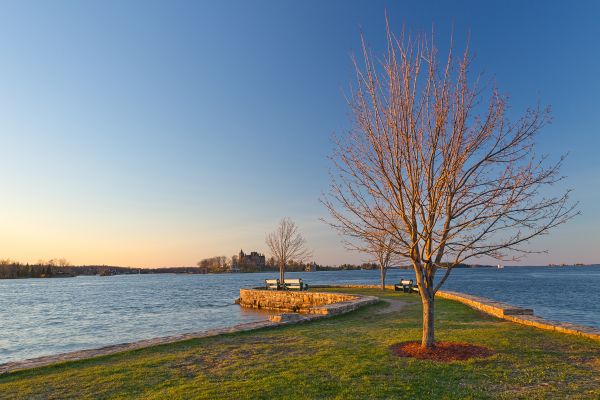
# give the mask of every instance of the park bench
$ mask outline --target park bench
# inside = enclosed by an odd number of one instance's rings
[[[279,290],[280,288],[279,280],[277,279],[265,279],[265,289],[268,290]]]
[[[304,283],[303,283],[302,279],[298,278],[293,278],[295,279],[285,279],[284,282],[283,288],[286,290],[295,290],[304,291],[308,290],[308,285]]]
[[[400,278],[400,283],[394,285],[394,290],[397,291],[402,291],[405,293],[411,293],[414,291],[418,292],[418,286],[414,284],[412,279],[404,279]]]

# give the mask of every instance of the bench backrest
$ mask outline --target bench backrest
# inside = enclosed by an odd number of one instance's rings
[[[403,285],[409,285],[413,284],[413,281],[411,280],[406,279],[402,279],[400,283]]]
[[[302,279],[296,278],[294,279],[285,279],[284,281],[286,285],[300,285],[302,283]]]
[[[279,283],[277,279],[266,279],[265,282],[266,287],[269,288],[279,288]]]

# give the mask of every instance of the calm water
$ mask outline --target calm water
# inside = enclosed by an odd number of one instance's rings
[[[260,285],[265,277],[277,277],[274,273],[256,274],[197,275],[142,275],[53,279],[0,280],[0,363],[16,360],[155,337],[222,327],[267,318],[267,313],[244,310],[232,302],[238,297],[240,287]],[[507,267],[503,270],[491,269],[460,269],[453,271],[444,288],[483,296],[521,306],[532,307],[537,315],[547,318],[600,327],[600,267],[586,267],[552,268],[544,267],[516,268]],[[377,284],[378,271],[341,271],[337,272],[289,273],[290,277],[301,276],[309,283],[316,284],[351,283],[360,284]],[[388,275],[388,282],[392,283],[400,277],[414,277],[410,271],[392,270]]]

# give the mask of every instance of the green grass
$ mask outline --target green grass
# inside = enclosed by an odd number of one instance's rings
[[[437,340],[469,342],[490,347],[498,353],[485,360],[445,363],[399,358],[391,354],[389,347],[396,342],[420,339],[420,302],[417,296],[372,290],[344,290],[345,291],[404,300],[410,303],[400,312],[385,314],[386,303],[380,303],[343,316],[297,325],[191,340],[86,360],[55,365],[0,376],[0,398],[55,399],[89,398],[98,399],[142,398],[147,399],[262,399],[277,398],[300,399],[388,399],[392,398],[459,399],[481,398],[524,399],[570,398],[600,399],[600,343],[587,339],[529,328],[486,316],[455,302],[437,299],[436,320]]]

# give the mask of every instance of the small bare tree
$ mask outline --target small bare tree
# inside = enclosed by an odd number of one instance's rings
[[[384,221],[382,216],[378,220],[358,221],[354,221],[350,224],[345,224],[344,221],[339,219],[335,222],[323,220],[338,231],[342,236],[348,238],[344,240],[345,246],[351,250],[370,255],[373,261],[377,262],[379,267],[381,289],[385,291],[385,281],[387,270],[398,258],[394,246],[394,239],[384,228],[378,227],[378,223]],[[324,205],[328,206],[327,201]]]
[[[311,256],[311,252],[306,248],[306,242],[300,233],[295,223],[290,218],[285,218],[280,221],[279,225],[275,231],[266,235],[266,243],[273,258],[275,259],[280,271],[280,282],[284,283],[285,268],[288,262],[292,260],[302,262],[306,259]]]
[[[569,190],[553,197],[544,189],[562,179],[558,174],[563,158],[554,164],[534,154],[534,137],[549,121],[549,110],[537,108],[529,111],[514,123],[506,118],[507,99],[491,87],[487,90],[479,86],[479,77],[470,82],[468,49],[456,60],[451,47],[443,64],[438,64],[438,52],[432,41],[424,35],[416,37],[394,35],[387,24],[387,48],[382,58],[375,60],[362,39],[363,64],[355,60],[357,84],[348,99],[353,118],[353,126],[346,135],[335,139],[337,146],[332,158],[337,174],[333,177],[330,194],[324,201],[337,226],[369,241],[373,231],[392,237],[396,254],[410,261],[415,272],[423,307],[422,347],[434,347],[434,297],[455,266],[471,258],[489,256],[499,259],[513,258],[531,251],[525,245],[532,239],[563,223],[575,214],[574,207],[568,204]],[[434,282],[435,274],[443,261],[449,264],[442,278]]]
[[[385,291],[385,281],[388,268],[392,265],[395,255],[393,238],[384,234],[383,237],[368,242],[365,251],[372,255],[379,265],[381,289]]]

